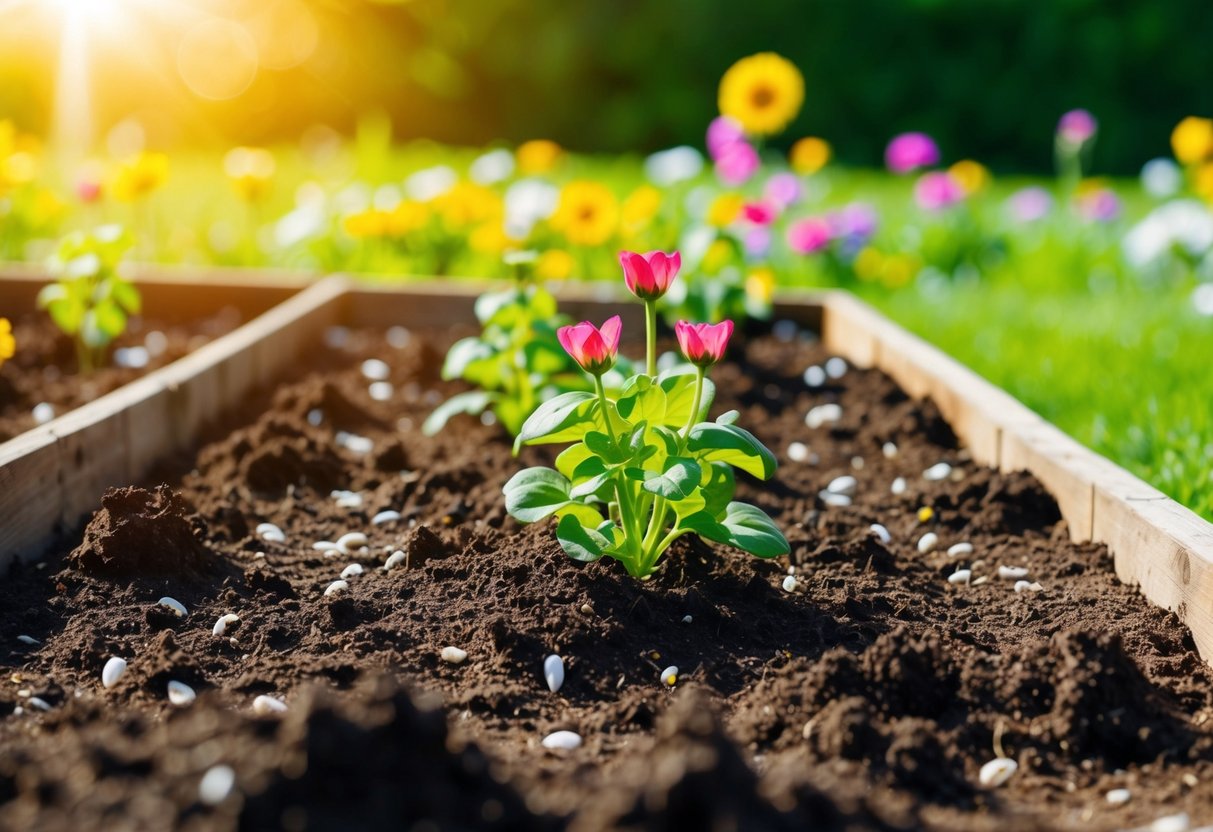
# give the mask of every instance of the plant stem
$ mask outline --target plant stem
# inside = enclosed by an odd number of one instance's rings
[[[607,432],[613,444],[618,445],[618,441],[615,434],[609,413],[609,405],[601,375],[595,375],[594,378],[600,407]]]
[[[646,316],[646,342],[647,374],[652,377],[656,377],[656,302],[652,300],[645,300]]]
[[[698,415],[702,400],[702,393],[705,374],[705,368],[697,366],[696,389],[691,410],[687,422],[682,431],[682,437],[685,442],[690,430],[698,420]]]

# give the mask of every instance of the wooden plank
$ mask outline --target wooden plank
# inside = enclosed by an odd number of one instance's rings
[[[831,292],[824,298],[824,311],[821,327],[822,342],[826,349],[845,358],[852,365],[863,368],[873,367],[877,360],[877,344],[876,331],[883,326],[884,318],[873,309],[845,292]]]
[[[252,342],[248,350],[256,369],[256,384],[268,385],[310,349],[322,344],[325,329],[342,321],[349,304],[350,286],[344,278],[334,276],[317,283],[289,300],[272,309],[244,328],[245,336]]]
[[[128,483],[130,479],[127,442],[129,410],[123,397],[110,395],[100,398],[88,406],[76,409],[55,420],[48,425],[58,441],[60,463],[59,478],[61,490],[59,512],[60,528],[70,530],[83,518],[99,506],[102,495],[107,488]]]
[[[57,437],[44,425],[0,445],[0,570],[13,559],[32,560],[43,554],[50,536],[59,530],[62,488],[59,477],[62,468]]]

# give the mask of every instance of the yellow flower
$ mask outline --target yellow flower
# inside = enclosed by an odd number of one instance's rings
[[[1206,162],[1199,167],[1194,175],[1193,186],[1195,191],[1199,196],[1208,201],[1213,202],[1213,162]]]
[[[782,131],[798,114],[804,99],[804,79],[799,70],[789,61],[775,53],[767,52],[741,59],[727,70],[720,83],[718,98],[720,113],[736,120],[748,134],[769,135]]]
[[[498,220],[486,222],[477,227],[469,236],[469,244],[474,251],[487,254],[500,254],[511,248],[516,247],[519,241],[512,239],[505,231],[502,223]]]
[[[502,216],[504,210],[500,196],[494,191],[484,186],[465,181],[460,182],[432,201],[432,207],[449,229],[454,230],[481,223]]]
[[[430,216],[430,210],[425,204],[412,200],[403,200],[398,204],[386,215],[386,233],[392,236],[400,237],[419,230],[425,226]]]
[[[709,225],[716,227],[724,227],[730,224],[737,218],[744,204],[744,198],[738,194],[725,193],[720,195],[714,199],[708,210],[706,219]]]
[[[991,177],[989,170],[981,164],[972,160],[962,160],[955,163],[947,171],[958,184],[966,196],[978,193],[988,185]]]
[[[269,186],[276,169],[276,160],[271,152],[262,148],[238,147],[228,152],[224,159],[224,172],[232,183],[238,195],[243,199],[250,202],[258,200],[268,192]]]
[[[15,353],[16,345],[15,339],[12,333],[12,326],[10,322],[7,318],[0,318],[0,366],[5,361],[13,357]]]
[[[47,188],[40,188],[35,195],[30,205],[29,214],[32,223],[37,227],[41,227],[50,223],[61,217],[65,212],[66,205],[53,191]]]
[[[1171,136],[1171,143],[1175,157],[1181,163],[1186,165],[1195,164],[1213,156],[1213,119],[1190,116],[1183,119],[1174,129]]]
[[[559,249],[553,249],[544,252],[540,255],[536,264],[536,273],[540,278],[548,280],[564,280],[571,276],[575,265],[573,257],[567,251]]]
[[[860,250],[853,262],[853,268],[856,275],[861,281],[869,281],[878,277],[883,269],[884,257],[880,251],[870,246]]]
[[[389,216],[386,212],[375,209],[367,209],[367,210],[346,216],[343,221],[343,227],[348,236],[358,239],[381,237],[386,234],[389,226]]]
[[[759,267],[754,269],[748,274],[745,285],[745,289],[747,296],[765,305],[771,304],[775,286],[775,274],[772,268],[766,267]]]
[[[520,172],[525,175],[544,173],[554,168],[564,153],[559,145],[549,140],[530,140],[519,146],[516,152],[517,165]]]
[[[632,232],[637,231],[648,225],[656,217],[661,205],[661,192],[656,188],[650,185],[642,185],[634,191],[624,200],[622,208],[622,220],[625,230]]]
[[[600,183],[582,180],[572,182],[565,186],[561,193],[557,210],[551,221],[552,227],[564,234],[568,241],[576,245],[596,246],[606,243],[616,231],[619,218],[619,207],[617,199],[610,190]]]
[[[125,202],[132,202],[148,196],[162,185],[168,176],[169,165],[168,158],[164,154],[144,152],[119,164],[113,175],[110,189],[115,199]]]
[[[799,140],[793,145],[789,154],[789,158],[792,169],[798,173],[805,175],[810,175],[820,170],[828,163],[832,156],[832,149],[829,143],[819,137],[806,137]]]
[[[716,239],[709,247],[705,253],[702,263],[703,270],[709,273],[716,273],[727,264],[731,257],[733,250],[729,243],[721,239]]]
[[[903,254],[889,256],[885,259],[882,268],[881,281],[887,288],[900,288],[909,284],[917,271],[917,263],[911,255]]]

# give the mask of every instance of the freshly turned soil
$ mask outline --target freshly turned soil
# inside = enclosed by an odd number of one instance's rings
[[[127,331],[107,349],[108,357],[116,349],[145,345],[149,333],[157,332],[163,335],[162,348],[150,355],[147,365],[140,368],[114,366],[112,361],[88,374],[80,374],[73,341],[59,331],[44,312],[27,313],[12,320],[17,347],[15,355],[0,367],[0,443],[36,426],[33,408],[44,401],[52,406],[57,417],[181,357],[209,341],[234,329],[241,323],[239,312],[233,308],[189,324],[171,323],[139,317],[130,318]]]
[[[612,560],[583,566],[562,554],[549,521],[524,528],[505,515],[500,487],[520,466],[552,460],[556,448],[528,449],[516,460],[501,429],[461,416],[439,438],[422,438],[416,428],[439,400],[459,388],[436,378],[447,336],[388,347],[381,333],[356,331],[211,438],[141,487],[109,491],[87,529],[42,563],[14,567],[0,590],[0,828],[756,830],[956,830],[1123,829],[1185,811],[1195,824],[1213,822],[1213,679],[1182,623],[1118,581],[1103,546],[1070,543],[1054,502],[1031,477],[974,466],[932,403],[911,401],[880,372],[852,370],[823,389],[807,389],[799,372],[827,356],[811,339],[756,338],[713,375],[723,393],[712,412],[731,408],[780,458],[779,474],[767,484],[739,476],[739,493],[778,519],[792,544],[791,558],[765,561],[690,537],[676,543],[651,581],[637,582]],[[390,364],[395,393],[388,402],[372,401],[358,365],[372,356]],[[215,806],[200,801],[199,781],[216,764],[235,769],[235,787]],[[369,552],[330,558],[311,544],[352,531],[369,535]],[[983,789],[977,775],[1000,747],[1019,769],[1001,788]],[[827,508],[817,494],[843,473],[859,480],[853,506]],[[810,430],[804,414],[826,401],[842,405],[841,421]],[[565,657],[565,686],[549,693],[541,669],[551,652]],[[1022,566],[1044,589],[1016,593],[997,567]],[[563,728],[585,737],[576,751],[546,750],[539,740]],[[168,704],[167,681],[191,684],[199,698],[184,709]],[[286,714],[257,717],[250,706],[259,693],[283,698]],[[130,666],[112,690],[101,687],[101,669],[111,655]],[[322,594],[350,562],[365,568],[342,593]],[[373,451],[357,454],[336,441],[340,432],[373,439]],[[282,527],[286,544],[263,542],[254,532],[262,521]],[[951,478],[928,482],[922,471],[942,460],[955,466]],[[445,663],[438,654],[448,644],[468,651],[464,664]],[[166,594],[190,609],[184,620],[156,604]],[[340,507],[333,490],[358,492],[362,506]],[[978,585],[950,585],[946,577],[968,567]],[[220,636],[211,627],[229,611],[241,617]],[[940,546],[922,555],[916,541],[932,530]],[[398,548],[407,562],[389,572],[379,567]],[[1113,807],[1104,795],[1129,788],[1130,802]],[[945,549],[965,540],[975,553],[951,558]],[[374,514],[398,510],[402,519],[372,526]],[[788,459],[794,441],[808,445],[808,459]],[[676,686],[658,679],[668,665],[679,667]],[[888,546],[868,530],[873,522],[889,528]],[[791,566],[799,584],[793,593],[781,587]],[[908,485],[899,497],[889,487],[899,475]]]

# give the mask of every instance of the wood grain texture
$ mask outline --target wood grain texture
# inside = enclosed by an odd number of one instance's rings
[[[56,435],[44,426],[29,431],[0,445],[0,569],[13,559],[34,560],[43,553],[50,537],[58,533],[61,514],[62,496],[60,451]]]

